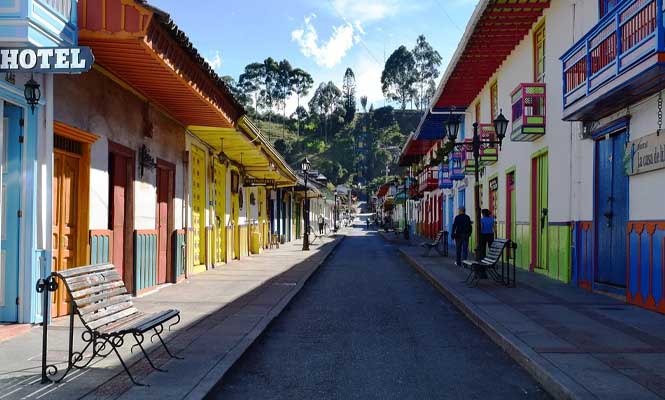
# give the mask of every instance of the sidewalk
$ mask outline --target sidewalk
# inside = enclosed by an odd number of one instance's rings
[[[507,288],[482,280],[477,288],[468,288],[463,282],[468,273],[453,265],[453,254],[447,258],[436,256],[422,257],[423,249],[416,246],[396,245],[403,257],[435,286],[477,325],[539,381],[550,394],[559,399],[665,399],[665,316],[636,307],[603,295],[593,293],[549,279],[541,275],[518,270],[516,288]]]
[[[154,371],[142,357],[130,354],[132,339],[127,337],[122,354],[135,378],[151,387],[139,387],[132,385],[114,354],[92,363],[90,367],[80,371],[74,371],[60,384],[40,385],[41,363],[41,326],[34,326],[26,333],[0,343],[0,399],[184,399],[200,399],[205,395],[297,293],[312,273],[322,264],[344,237],[340,235],[317,240],[309,252],[301,251],[302,241],[289,242],[278,249],[265,250],[263,254],[232,262],[220,268],[199,274],[180,284],[163,286],[160,290],[136,299],[135,303],[138,309],[149,312],[167,308],[178,308],[183,320],[164,336],[169,348],[185,360],[171,360],[159,345],[152,344],[147,349],[156,365],[169,371],[164,373]],[[60,318],[49,326],[49,362],[63,362],[67,356],[67,318]],[[80,348],[80,328],[75,333],[75,350]]]

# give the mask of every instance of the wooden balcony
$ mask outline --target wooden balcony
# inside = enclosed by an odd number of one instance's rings
[[[545,84],[539,83],[522,83],[515,88],[511,94],[512,110],[512,119],[511,141],[535,141],[545,135],[546,119],[546,88]]]
[[[418,177],[418,184],[419,192],[422,193],[436,190],[439,186],[438,177],[438,167],[428,167],[420,173]]]
[[[0,38],[0,42],[22,43],[38,47],[51,47],[75,45],[77,41],[77,10],[76,3],[72,0],[14,0],[4,7],[0,21],[0,28],[5,34]],[[27,3],[26,7],[21,3]]]
[[[490,165],[496,163],[498,160],[499,151],[497,145],[482,145],[479,153],[480,155],[480,160],[481,165]],[[481,141],[495,141],[496,137],[494,125],[490,123],[486,124],[479,124],[478,129]]]
[[[453,188],[453,181],[451,178],[451,169],[449,165],[444,164],[439,167],[439,188],[444,189],[449,189]]]
[[[464,161],[466,157],[466,153],[461,151],[451,152],[450,165],[450,176],[453,181],[459,180],[463,180],[465,178],[464,169]]]
[[[563,72],[563,119],[588,121],[597,120],[653,94],[665,88],[665,80],[660,79],[665,71],[665,67],[661,64],[665,59],[665,51],[663,19],[663,0],[627,0],[622,2],[612,11],[606,15],[583,37],[561,57]]]

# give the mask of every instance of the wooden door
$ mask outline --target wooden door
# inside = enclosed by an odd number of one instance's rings
[[[215,239],[214,244],[214,259],[215,263],[219,263],[226,262],[226,247],[225,236],[226,214],[226,170],[225,165],[219,162],[215,162],[214,169],[214,185],[215,191],[214,195],[215,203],[215,220],[214,235]]]
[[[192,146],[191,150],[192,164],[192,222],[193,236],[192,245],[193,263],[194,267],[200,266],[205,264],[205,235],[206,185],[205,152],[198,147]]]
[[[531,269],[540,268],[538,269],[548,269],[549,248],[548,237],[549,214],[548,205],[548,155],[546,153],[532,159],[532,195],[531,214],[532,252]]]
[[[234,243],[233,248],[234,250],[233,259],[240,259],[240,239],[239,214],[240,210],[239,201],[239,193],[232,194],[232,212],[231,216],[233,224],[233,229]]]
[[[173,230],[173,226],[174,168],[166,163],[159,161],[157,169],[157,199],[156,222],[158,235],[157,284],[163,284],[169,281],[174,282],[174,277],[171,268],[171,233]]]
[[[109,156],[110,186],[109,201],[110,207],[109,224],[113,234],[113,255],[112,259],[116,270],[120,273],[127,288],[130,293],[134,291],[133,248],[133,197],[134,163],[133,152],[125,147],[115,144],[110,144],[111,152]]]
[[[53,176],[53,205],[52,214],[53,224],[52,228],[53,240],[53,267],[55,271],[62,271],[77,266],[78,218],[78,209],[80,162],[81,155],[55,149],[54,153]],[[54,317],[62,316],[68,313],[65,288],[60,285],[53,298],[52,311]]]
[[[623,161],[625,141],[625,131],[618,134],[610,136],[596,142],[596,173],[595,180],[597,189],[595,199],[594,225],[596,229],[597,256],[596,281],[605,284],[621,287],[626,287],[626,233],[628,218],[628,177],[624,171]]]
[[[22,133],[22,127],[20,123],[24,109],[4,102],[3,124],[0,139],[2,153],[0,164],[2,171],[0,178],[1,189],[0,198],[0,204],[2,212],[1,224],[0,255],[0,322],[16,322],[18,318],[19,272],[20,220],[18,213],[20,206],[22,153],[19,138]]]

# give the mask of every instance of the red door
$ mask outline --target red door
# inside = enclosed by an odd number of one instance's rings
[[[173,169],[166,165],[164,165],[160,162],[157,169],[157,211],[158,249],[157,280],[157,284],[164,284],[171,278],[169,273],[170,259],[170,233],[172,230],[172,221],[173,217],[172,213],[173,185]]]
[[[134,287],[133,276],[133,219],[133,193],[132,186],[134,178],[134,162],[133,153],[130,149],[110,142],[109,147],[111,151],[109,155],[110,187],[110,209],[109,222],[110,228],[113,232],[113,249],[112,260],[116,269],[121,275],[128,291],[132,292]]]

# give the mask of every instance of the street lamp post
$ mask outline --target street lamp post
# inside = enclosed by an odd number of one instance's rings
[[[301,165],[301,169],[304,175],[305,189],[305,197],[303,210],[304,216],[305,233],[303,237],[303,242],[302,251],[309,251],[309,229],[310,225],[309,216],[309,207],[308,184],[308,174],[311,165],[306,156]]]
[[[480,244],[480,217],[481,213],[480,204],[480,150],[483,145],[490,146],[498,145],[500,151],[507,128],[508,122],[501,110],[499,115],[493,122],[496,136],[498,140],[482,140],[479,135],[478,130],[478,123],[474,121],[473,128],[472,151],[474,162],[474,176],[475,180],[474,189],[475,223],[475,236],[476,250],[475,248],[476,261],[480,261],[481,257]],[[460,122],[458,117],[453,115],[453,110],[451,109],[449,119],[445,125],[447,137],[454,147],[461,151],[467,151],[467,144],[456,142],[460,126]]]

